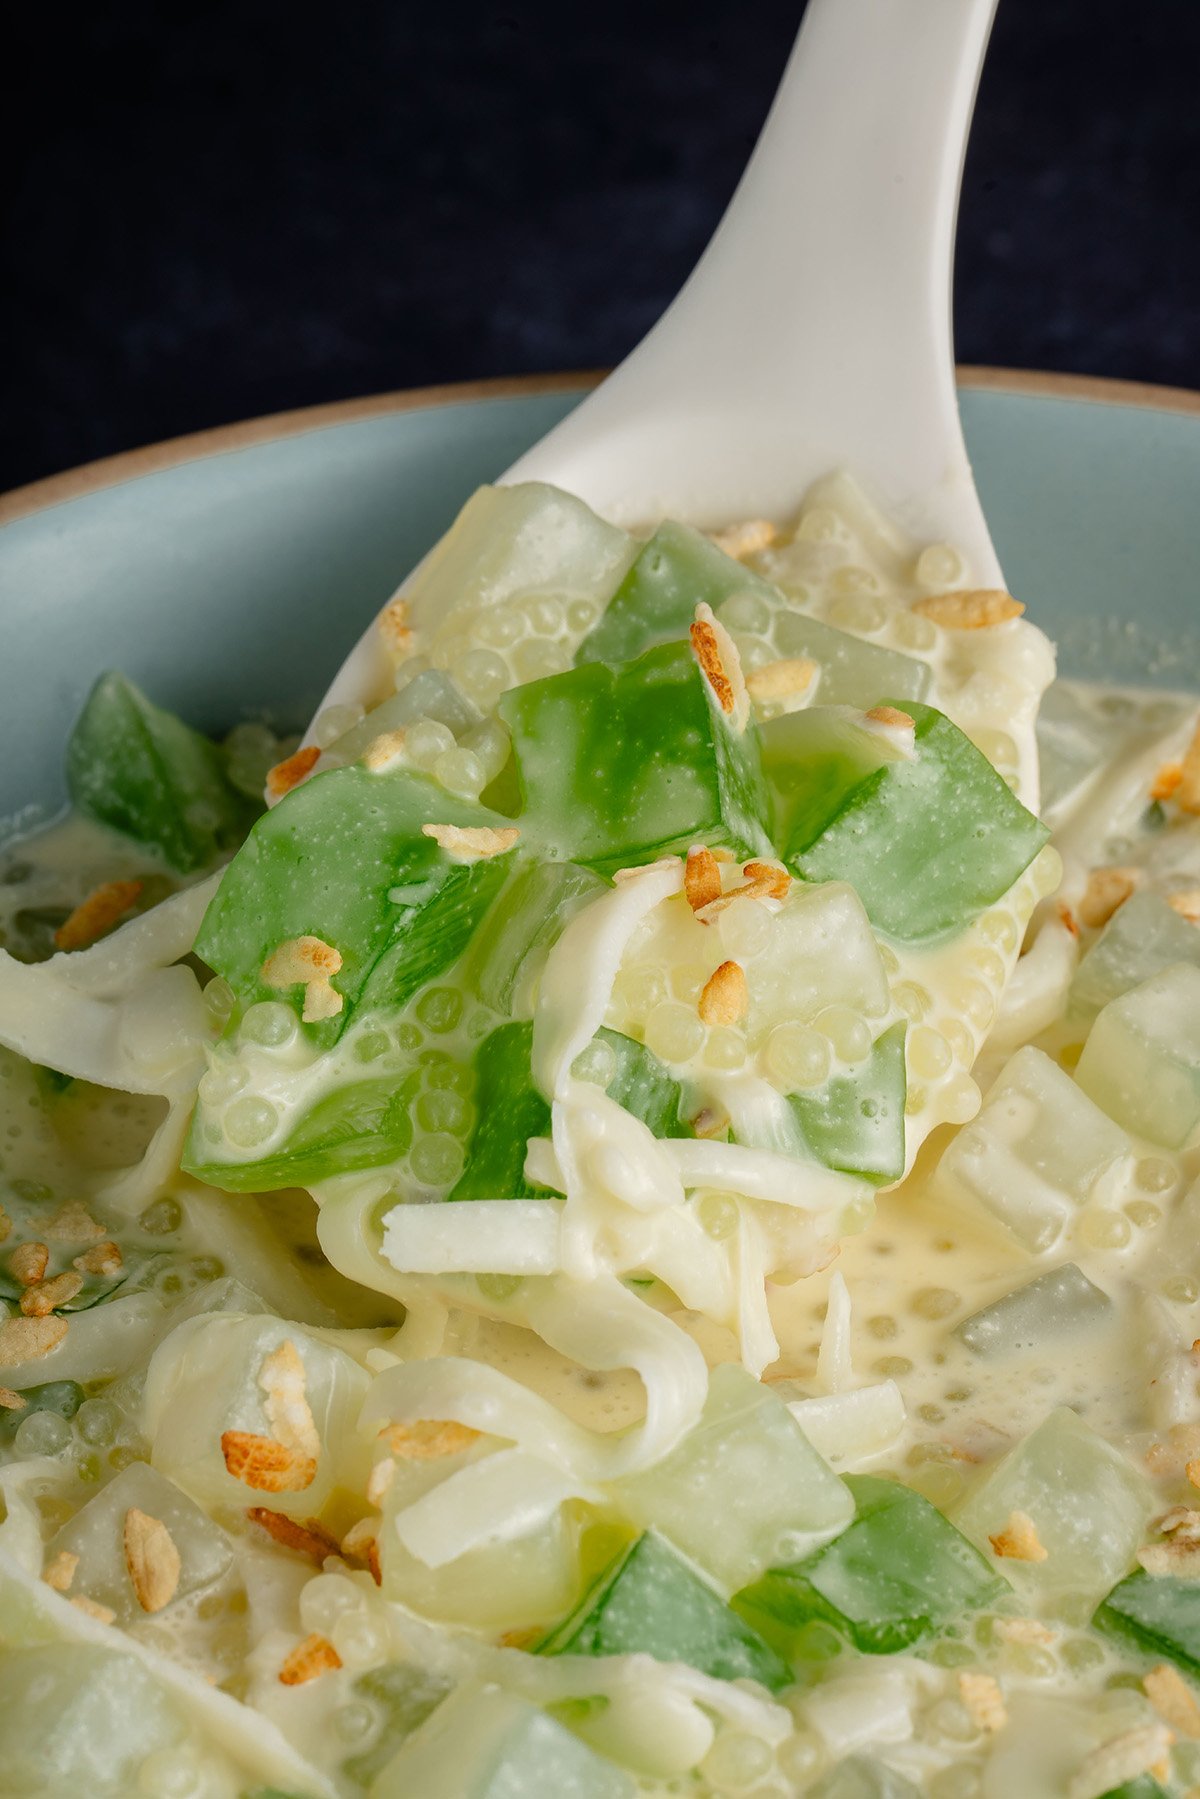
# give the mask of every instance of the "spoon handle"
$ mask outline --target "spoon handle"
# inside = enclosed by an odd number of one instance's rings
[[[850,468],[915,536],[952,539],[967,552],[977,580],[990,584],[999,573],[966,458],[955,394],[950,300],[954,228],[967,130],[996,0],[811,0],[764,130],[728,210],[689,280],[657,326],[607,381],[505,477],[555,480],[622,522],[670,513],[703,525],[758,513],[786,515],[812,480],[839,467]]]

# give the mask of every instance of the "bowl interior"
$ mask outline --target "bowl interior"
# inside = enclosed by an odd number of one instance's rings
[[[0,828],[26,827],[61,807],[63,746],[86,691],[99,671],[115,666],[198,727],[216,730],[256,715],[296,728],[306,720],[341,658],[374,611],[441,532],[474,486],[496,476],[579,400],[582,388],[468,399],[323,425],[145,474],[15,519],[0,530]],[[1200,681],[1200,645],[1194,523],[1200,484],[1200,413],[1040,392],[968,388],[962,395],[964,425],[979,487],[1009,584],[1058,643],[1063,673],[1183,686]]]

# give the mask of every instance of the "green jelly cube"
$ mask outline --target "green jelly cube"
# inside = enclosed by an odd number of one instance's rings
[[[648,1530],[618,1557],[573,1612],[539,1645],[538,1653],[602,1656],[642,1652],[664,1662],[679,1661],[720,1680],[753,1679],[774,1692],[791,1683],[791,1671],[775,1652],[663,1538]]]
[[[804,1142],[815,1159],[830,1168],[860,1175],[876,1183],[898,1180],[904,1173],[906,1149],[905,1126],[906,1076],[905,1047],[906,1024],[899,1022],[883,1033],[874,1043],[869,1057],[859,1066],[829,1079],[822,1088],[789,1095],[789,1103]]]
[[[1104,1006],[1092,1026],[1076,1071],[1077,1081],[1103,1111],[1128,1131],[1171,1149],[1181,1147],[1200,1121],[1200,967],[1177,962]]]
[[[1107,1633],[1132,1642],[1148,1654],[1168,1656],[1195,1678],[1200,1678],[1200,1581],[1169,1575],[1152,1575],[1139,1569],[1112,1588],[1094,1616],[1094,1624]]]
[[[691,1137],[695,1134],[686,1116],[686,1094],[681,1084],[672,1078],[659,1058],[648,1048],[622,1033],[603,1028],[597,1034],[597,1041],[607,1047],[616,1065],[605,1087],[608,1096],[641,1121],[659,1138]]]
[[[806,1799],[920,1799],[920,1789],[904,1776],[869,1756],[855,1754],[848,1757],[806,1790]]]
[[[231,984],[242,1007],[282,995],[262,982],[263,962],[283,941],[310,934],[336,948],[343,960],[333,984],[345,1001],[338,1015],[304,1029],[323,1047],[336,1042],[356,1012],[385,1007],[392,1011],[459,957],[512,869],[508,854],[466,863],[457,862],[421,831],[424,823],[502,827],[510,821],[448,793],[430,780],[403,774],[376,774],[357,764],[312,777],[261,818],[227,872],[197,934],[196,953]]]
[[[729,1592],[749,1583],[773,1563],[805,1554],[843,1529],[854,1513],[850,1492],[810,1445],[784,1402],[735,1363],[713,1369],[707,1399],[699,1421],[671,1453],[645,1472],[618,1482],[614,1490],[619,1508],[641,1527],[654,1526]]]
[[[802,1561],[770,1569],[761,1579],[734,1597],[735,1607],[778,1646],[795,1644],[812,1623],[831,1623],[865,1654],[889,1654],[904,1649],[936,1629],[994,1601],[1005,1588],[972,1544],[922,1496],[900,1484],[869,1476],[849,1476],[846,1481],[857,1507],[855,1519],[833,1542]]]
[[[188,873],[211,864],[238,844],[261,807],[237,792],[228,779],[219,747],[147,699],[133,684],[117,673],[107,673],[98,680],[71,735],[67,752],[67,778],[71,799],[78,810],[157,852],[170,867]]]
[[[1140,890],[1120,906],[1079,961],[1069,990],[1072,1015],[1091,1019],[1104,1007],[1172,964],[1190,963],[1200,968],[1200,931],[1176,912],[1156,893]]]
[[[409,1738],[370,1786],[370,1799],[634,1799],[635,1785],[630,1775],[593,1752],[563,1725],[524,1700],[495,1687],[466,1682],[455,1690]]]
[[[907,699],[900,702],[915,723],[915,754],[902,755],[891,735],[837,711],[818,707],[772,720],[762,727],[764,768],[775,797],[779,840],[785,861],[803,878],[812,881],[847,880],[856,888],[874,925],[902,942],[933,939],[963,928],[985,907],[1006,893],[1046,841],[1048,830],[1023,807],[991,765],[958,728],[933,708]]]
[[[512,733],[526,825],[547,856],[570,859],[605,872],[650,861],[663,853],[684,851],[697,840],[724,845],[743,855],[770,855],[769,800],[762,776],[756,731],[732,729],[713,698],[688,646],[672,643],[621,666],[595,663],[511,690],[500,702],[499,714]]]
[[[531,482],[504,486],[481,486],[468,500],[449,531],[437,543],[406,588],[410,622],[422,635],[425,649],[445,630],[457,635],[470,630],[481,613],[495,614],[533,599],[585,602],[592,618],[614,592],[638,550],[634,538],[600,518],[572,494],[546,484]],[[564,634],[571,653],[580,636],[567,625]]]
[[[1018,1287],[957,1325],[955,1334],[975,1353],[988,1359],[1031,1353],[1054,1341],[1102,1328],[1113,1317],[1113,1303],[1107,1294],[1093,1284],[1075,1264],[1066,1263]]]
[[[358,1676],[353,1685],[354,1693],[383,1715],[381,1725],[369,1748],[345,1760],[343,1770],[348,1778],[366,1788],[401,1746],[447,1696],[452,1684],[447,1678],[406,1662],[388,1662]]]
[[[530,1068],[532,1024],[516,1020],[492,1032],[478,1047],[474,1060],[475,1101],[477,1120],[468,1148],[464,1172],[447,1197],[452,1200],[534,1197],[546,1190],[529,1185],[523,1173],[529,1138],[547,1136],[550,1130],[550,1106],[533,1084]]]
[[[464,970],[465,983],[474,989],[482,1003],[504,1017],[532,1017],[536,986],[550,951],[568,922],[581,908],[607,890],[607,884],[595,873],[567,861],[529,862],[517,867],[487,916],[486,927],[477,933]]]
[[[1060,1237],[1075,1206],[1114,1195],[1133,1160],[1134,1144],[1047,1054],[1028,1045],[1011,1058],[988,1093],[978,1116],[958,1133],[944,1153],[935,1178],[938,1191],[952,1205],[970,1204],[996,1223],[1033,1255],[1049,1250]]]
[[[120,1472],[64,1525],[47,1546],[47,1560],[64,1550],[79,1556],[79,1565],[70,1591],[109,1608],[123,1629],[139,1623],[145,1617],[130,1578],[124,1550],[124,1523],[129,1510],[136,1509],[161,1522],[167,1529],[181,1560],[175,1593],[162,1615],[190,1612],[199,1600],[210,1595],[225,1603],[243,1586],[234,1569],[234,1547],[229,1537],[198,1505],[156,1469],[139,1460]]]
[[[819,693],[822,704],[872,706],[884,691],[920,699],[931,681],[928,666],[907,656],[855,638],[794,609],[775,586],[722,551],[699,532],[669,520],[660,526],[636,557],[598,625],[579,647],[577,663],[628,660],[659,644],[686,637],[698,603],[706,602],[735,634],[756,620],[755,635],[774,636],[779,657],[807,657],[820,665]]]
[[[36,1385],[22,1389],[21,1397],[25,1403],[21,1409],[0,1408],[0,1448],[11,1444],[22,1422],[36,1411],[52,1412],[65,1419],[72,1418],[85,1398],[84,1388],[72,1380],[62,1380]]]
[[[1052,1411],[1036,1429],[988,1471],[955,1514],[960,1529],[983,1551],[1005,1531],[1014,1510],[1028,1515],[1047,1554],[1042,1562],[1004,1558],[1003,1569],[1028,1604],[1051,1609],[1070,1596],[1099,1597],[1128,1570],[1152,1507],[1152,1495],[1144,1477],[1123,1454],[1066,1407]]]
[[[3,1720],[4,1792],[14,1799],[76,1795],[83,1799],[124,1799],[138,1791],[138,1768],[148,1755],[180,1743],[189,1729],[180,1710],[138,1658],[89,1643],[60,1641],[35,1647],[0,1649],[0,1716]]]
[[[1144,1774],[1107,1791],[1100,1799],[1170,1799],[1168,1792],[1150,1774]]]

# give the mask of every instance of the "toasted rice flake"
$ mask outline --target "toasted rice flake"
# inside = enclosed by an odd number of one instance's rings
[[[381,1506],[395,1478],[397,1467],[395,1459],[389,1456],[377,1460],[373,1465],[367,1480],[365,1492],[369,1503],[377,1507]]]
[[[730,1120],[728,1113],[722,1108],[714,1107],[703,1107],[692,1120],[691,1127],[696,1137],[703,1139],[714,1139],[722,1136],[729,1126]]]
[[[20,1310],[25,1316],[37,1318],[45,1317],[66,1304],[78,1294],[84,1283],[82,1274],[74,1270],[67,1270],[49,1280],[27,1288],[20,1298]]]
[[[69,1603],[84,1614],[103,1624],[112,1624],[116,1614],[112,1609],[85,1596],[80,1595],[69,1598]]]
[[[12,1229],[12,1221],[2,1205],[0,1205],[0,1242],[5,1241],[10,1234]]]
[[[260,1527],[281,1546],[310,1556],[322,1563],[327,1556],[339,1554],[339,1541],[316,1519],[296,1520],[283,1513],[263,1507],[252,1507],[247,1510],[248,1519]]]
[[[1192,1486],[1200,1489],[1200,1457],[1194,1457],[1185,1464],[1185,1473]]]
[[[787,871],[773,864],[757,860],[751,860],[744,865],[743,874],[752,883],[766,883],[769,897],[781,900],[786,898],[792,885],[792,878]]]
[[[225,1431],[221,1438],[221,1447],[226,1469],[232,1476],[250,1487],[267,1492],[301,1491],[313,1483],[317,1470],[316,1457],[307,1457],[271,1438],[243,1431]]]
[[[1169,762],[1162,765],[1157,772],[1149,790],[1149,797],[1152,802],[1163,802],[1173,798],[1180,784],[1183,774],[1182,764],[1178,762]]]
[[[28,1241],[20,1244],[12,1251],[8,1259],[9,1270],[23,1286],[35,1286],[43,1280],[49,1260],[49,1250],[47,1244],[41,1241]]]
[[[315,980],[307,984],[301,1015],[302,1021],[306,1023],[321,1022],[340,1013],[344,1004],[344,997],[328,981]]]
[[[1079,924],[1071,908],[1064,901],[1058,901],[1056,907],[1057,916],[1072,937],[1078,938],[1080,934]]]
[[[912,610],[944,628],[954,630],[970,630],[994,627],[1022,616],[1025,606],[1005,590],[997,589],[953,590],[926,596],[913,603]]]
[[[385,1425],[379,1434],[395,1454],[407,1460],[423,1461],[439,1459],[461,1453],[480,1438],[479,1431],[452,1420],[420,1420],[410,1423],[396,1423]]]
[[[501,1634],[498,1640],[499,1647],[524,1651],[529,1649],[544,1633],[539,1627],[521,1627],[507,1630]]]
[[[739,732],[744,730],[749,718],[750,703],[739,655],[730,635],[715,617],[710,606],[702,602],[697,606],[694,621],[690,629],[690,640],[694,656],[722,713],[729,719],[733,728]]]
[[[68,1320],[54,1314],[44,1316],[12,1316],[0,1324],[0,1366],[9,1366],[47,1355],[65,1339],[68,1331]]]
[[[960,1670],[957,1680],[961,1700],[972,1720],[979,1729],[992,1733],[1002,1730],[1009,1719],[999,1683],[993,1675],[973,1670]]]
[[[1048,1552],[1040,1541],[1033,1519],[1025,1511],[1013,1510],[1010,1514],[1006,1527],[1000,1532],[988,1538],[994,1553],[999,1557],[1034,1563],[1040,1563],[1048,1559]]]
[[[332,987],[330,977],[341,970],[342,958],[338,950],[318,937],[306,935],[281,942],[262,964],[261,977],[265,984],[275,989],[286,989],[302,983],[306,987],[301,1020],[312,1023],[337,1015],[343,1009],[344,997]]]
[[[106,1240],[73,1259],[73,1266],[82,1273],[100,1276],[110,1276],[119,1272],[123,1266],[123,1258],[119,1246],[111,1240]]]
[[[1153,1577],[1169,1576],[1186,1579],[1200,1579],[1200,1543],[1187,1539],[1170,1539],[1141,1548],[1137,1553],[1137,1561],[1146,1572]]]
[[[995,1623],[996,1634],[1004,1641],[1042,1646],[1053,1644],[1057,1639],[1054,1631],[1038,1620],[1030,1618],[998,1618]]]
[[[427,823],[422,826],[422,834],[434,840],[444,852],[464,861],[486,858],[505,853],[512,849],[519,839],[521,831],[516,827],[463,827],[455,825]]]
[[[710,533],[710,541],[727,555],[736,560],[740,560],[770,546],[778,536],[778,528],[768,520],[759,518],[738,523]]]
[[[406,760],[404,747],[406,739],[406,731],[401,728],[381,733],[368,744],[361,757],[362,763],[373,772],[390,772],[404,765]]]
[[[1173,910],[1186,920],[1194,924],[1200,924],[1200,888],[1190,888],[1167,895],[1167,903]]]
[[[1182,761],[1180,780],[1173,797],[1182,811],[1193,815],[1200,813],[1200,725],[1198,723]]]
[[[697,913],[722,893],[720,866],[711,849],[698,845],[688,849],[684,875],[684,891],[687,902],[693,912]]]
[[[12,1410],[17,1411],[26,1409],[28,1402],[25,1396],[13,1389],[0,1385],[0,1409]]]
[[[752,699],[760,703],[767,703],[807,693],[820,673],[820,665],[809,657],[781,658],[762,665],[748,672],[745,677],[746,688]]]
[[[1160,1721],[1115,1736],[1087,1756],[1071,1779],[1067,1790],[1069,1799],[1100,1799],[1112,1789],[1155,1769],[1167,1760],[1174,1736]]]
[[[266,793],[271,800],[279,800],[304,780],[312,771],[320,756],[320,748],[314,744],[300,748],[269,770],[266,779]]]
[[[142,1610],[152,1614],[161,1611],[176,1595],[181,1569],[181,1558],[169,1530],[162,1521],[134,1507],[126,1511],[123,1526],[123,1547],[125,1563],[135,1595]]]
[[[1102,928],[1142,882],[1141,872],[1134,868],[1118,866],[1096,867],[1090,871],[1085,890],[1078,902],[1077,913],[1082,924],[1093,929]]]
[[[409,608],[407,600],[397,595],[381,611],[375,623],[386,648],[395,661],[404,661],[411,653],[415,634],[408,624]]]
[[[733,1025],[745,1016],[749,1002],[748,989],[744,970],[736,961],[726,960],[716,968],[705,984],[699,997],[698,1010],[702,1023],[711,1026]]]
[[[886,705],[881,705],[870,709],[864,715],[867,720],[889,728],[905,730],[915,730],[915,722],[910,715],[896,708]]]
[[[359,1561],[365,1560],[368,1545],[378,1534],[379,1518],[368,1515],[358,1520],[342,1537],[339,1551],[349,1559]]]
[[[44,1568],[41,1577],[43,1582],[59,1593],[66,1593],[71,1586],[80,1558],[78,1554],[67,1550],[59,1550]]]
[[[49,1222],[41,1225],[42,1235],[52,1241],[72,1242],[104,1239],[106,1232],[96,1221],[81,1202],[74,1200],[65,1203]]]
[[[342,1666],[341,1658],[330,1641],[318,1633],[312,1633],[293,1649],[280,1668],[278,1678],[281,1683],[289,1686],[300,1685]]]
[[[1182,1735],[1192,1739],[1200,1739],[1200,1706],[1193,1691],[1173,1665],[1162,1663],[1153,1668],[1143,1679],[1143,1687],[1153,1708],[1165,1722]]]
[[[143,884],[140,880],[119,880],[100,884],[76,907],[54,934],[55,945],[61,951],[72,951],[86,948],[108,932],[125,913],[129,911],[141,895]]]
[[[1158,1522],[1157,1529],[1176,1540],[1183,1539],[1200,1542],[1200,1510],[1184,1506],[1177,1506],[1170,1509]],[[1198,1346],[1193,1343],[1193,1351]]]
[[[321,1442],[306,1395],[306,1374],[303,1361],[293,1341],[288,1338],[265,1357],[256,1379],[265,1396],[264,1411],[277,1441],[315,1463],[321,1452]]]

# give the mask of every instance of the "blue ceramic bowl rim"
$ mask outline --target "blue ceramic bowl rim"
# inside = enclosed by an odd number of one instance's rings
[[[0,525],[123,482],[197,460],[315,430],[392,413],[423,410],[490,399],[585,390],[599,383],[608,371],[595,369],[504,377],[399,390],[284,411],[190,433],[99,459],[0,494]],[[1200,391],[1115,378],[976,365],[958,365],[956,377],[959,390],[985,390],[1028,396],[1044,396],[1200,416]]]

